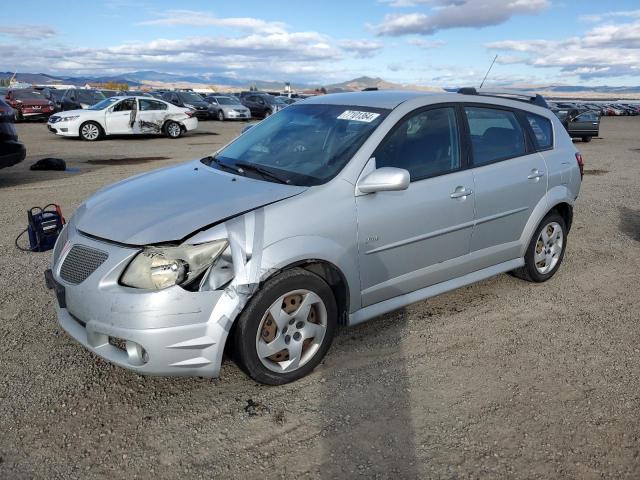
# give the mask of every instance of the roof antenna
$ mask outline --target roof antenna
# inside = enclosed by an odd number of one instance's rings
[[[498,55],[496,54],[491,64],[482,81],[479,88],[482,88],[487,78],[487,77],[491,70],[495,62],[498,57]]]

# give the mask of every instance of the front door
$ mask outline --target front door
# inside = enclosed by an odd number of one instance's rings
[[[366,306],[434,284],[466,273],[463,257],[468,254],[474,218],[474,195],[473,174],[464,169],[456,109],[451,106],[420,109],[402,119],[379,145],[374,154],[376,167],[395,167],[409,170],[411,182],[407,190],[394,192],[380,192],[356,197],[358,224],[358,239],[362,302]]]
[[[137,107],[135,98],[127,98],[114,105],[106,114],[106,120],[107,134],[127,134],[132,133],[136,118]]]

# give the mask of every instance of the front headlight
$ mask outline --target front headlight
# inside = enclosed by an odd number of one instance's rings
[[[198,245],[183,245],[175,247],[147,247],[135,257],[127,267],[121,278],[121,284],[128,286],[143,289],[157,290],[167,288],[176,285],[188,285],[212,265],[228,246],[227,240],[220,240]]]
[[[70,116],[62,117],[63,118],[59,121],[71,121],[75,120],[79,118],[79,115],[74,115]]]

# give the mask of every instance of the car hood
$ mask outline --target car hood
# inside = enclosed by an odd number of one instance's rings
[[[85,233],[112,241],[133,245],[147,245],[181,240],[198,230],[245,212],[301,193],[308,188],[274,183],[229,174],[209,167],[198,160],[139,175],[115,184],[98,192],[88,199],[77,211],[74,220],[76,228]]]
[[[69,110],[61,111],[56,113],[55,116],[63,117],[67,117],[77,115],[83,115],[87,113],[87,110],[83,109],[78,109],[74,110]]]

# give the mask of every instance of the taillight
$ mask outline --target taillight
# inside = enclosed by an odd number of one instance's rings
[[[192,117],[193,117],[194,112],[190,110],[189,110],[185,112],[186,115],[191,118]]]
[[[582,157],[580,153],[578,152],[574,154],[580,171],[581,179],[583,178],[584,174],[584,162]]]

